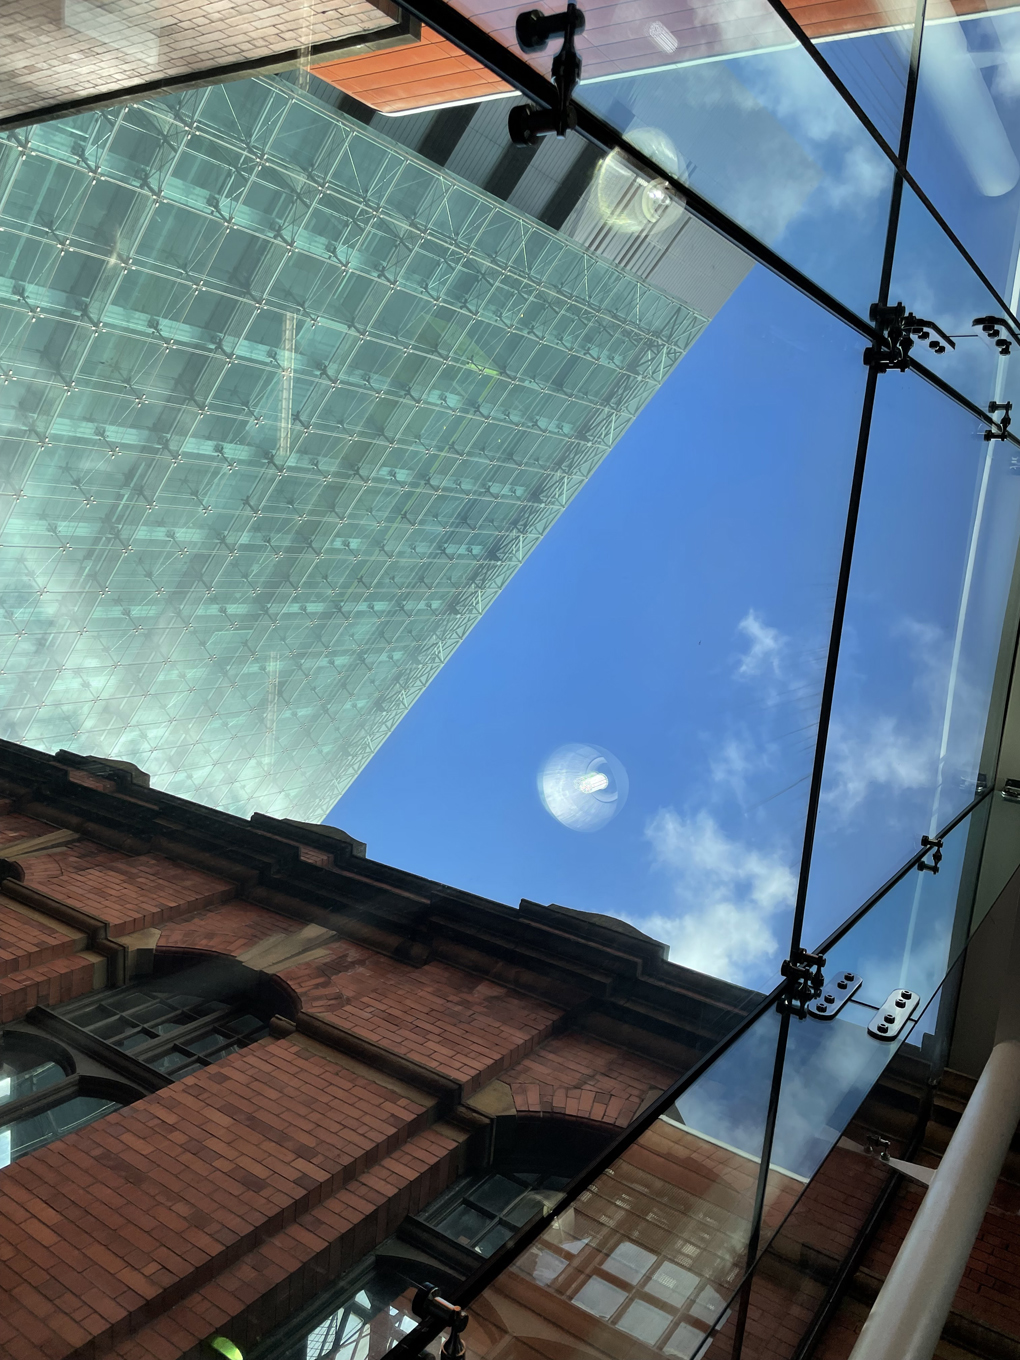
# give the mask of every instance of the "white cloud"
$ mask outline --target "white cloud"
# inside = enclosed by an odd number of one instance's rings
[[[899,792],[932,786],[934,777],[936,752],[929,732],[913,733],[905,731],[897,718],[888,715],[866,716],[859,712],[852,727],[842,723],[834,724],[830,730],[827,749],[825,801],[838,805],[847,816],[863,801],[872,787],[880,786]]]
[[[825,171],[807,211],[830,211],[835,209],[860,215],[885,191],[890,179],[889,165],[850,112],[819,73],[798,51],[781,60],[740,66],[741,77],[753,94],[790,132],[803,149],[824,165]]]
[[[748,778],[760,764],[760,759],[755,759],[748,742],[732,737],[725,741],[719,754],[709,760],[712,784],[718,788],[727,790],[742,800],[746,794]]]
[[[778,945],[769,923],[778,913],[792,906],[796,885],[794,874],[780,854],[760,852],[727,836],[709,813],[702,811],[687,819],[672,809],[659,809],[644,831],[654,850],[656,866],[670,876],[679,911],[674,915],[661,912],[640,921],[640,928],[669,945],[672,961],[714,976],[740,981],[754,975],[777,954]]]
[[[766,625],[754,609],[750,609],[737,626],[748,641],[748,648],[739,661],[736,672],[739,677],[748,678],[764,675],[776,677],[780,675],[782,659],[788,642],[778,629]]]

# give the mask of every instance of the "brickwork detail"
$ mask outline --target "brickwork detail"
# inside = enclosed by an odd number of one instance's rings
[[[303,922],[284,917],[257,906],[236,900],[224,905],[208,907],[166,925],[160,933],[159,948],[177,948],[210,951],[236,957],[254,945],[274,935],[296,933],[303,927]]]
[[[252,0],[242,8],[218,4],[197,4],[192,0],[165,0],[159,7],[138,0],[113,20],[103,20],[102,11],[91,5],[65,10],[59,5],[32,4],[21,16],[0,66],[3,76],[0,115],[7,116],[75,98],[87,96],[165,77],[271,55],[307,44],[378,31],[392,22],[366,0],[335,0],[332,4],[311,6],[303,0]]]
[[[984,1220],[951,1311],[1016,1338],[1020,1332],[1020,1190],[1000,1181],[996,1194]],[[863,1270],[884,1279],[892,1265],[924,1196],[920,1187],[905,1183],[899,1190],[891,1215],[886,1219],[862,1263]],[[865,1317],[861,1310],[844,1305],[827,1331],[818,1352],[819,1360],[845,1360],[856,1341]]]
[[[8,1023],[23,1017],[36,1005],[54,1006],[86,994],[105,981],[105,964],[94,954],[76,954],[71,956],[12,973],[0,979],[0,1023]]]
[[[425,1127],[422,1108],[365,1078],[286,1041],[258,1044],[26,1157],[4,1172],[0,1207],[0,1290],[11,1303],[0,1320],[0,1353],[18,1360],[96,1355],[148,1319],[155,1300],[163,1307],[206,1283],[262,1240],[307,1213]]]
[[[360,1178],[304,1215],[222,1273],[215,1282],[195,1292],[157,1320],[106,1353],[110,1360],[178,1360],[214,1331],[223,1330],[243,1347],[255,1339],[244,1331],[243,1313],[259,1302],[260,1331],[265,1332],[288,1316],[302,1297],[311,1297],[331,1279],[336,1279],[395,1230],[405,1215],[416,1213],[461,1174],[460,1144],[436,1128],[425,1130]]]
[[[25,859],[25,884],[106,922],[112,938],[162,924],[167,921],[213,903],[228,901],[237,892],[234,883],[155,854],[132,857],[83,839],[49,853]]]
[[[84,946],[85,937],[35,919],[0,901],[0,978],[27,968],[34,968],[71,954]]]
[[[417,969],[345,941],[329,946],[328,957],[282,971],[280,975],[299,995],[305,1010],[464,1084],[466,1095],[486,1083],[548,1036],[561,1012],[543,1002],[435,961]]]
[[[549,1036],[561,1012],[545,1003],[438,962],[416,968],[374,952],[358,944],[341,940],[327,946],[323,957],[280,970],[278,975],[294,991],[306,1012],[463,1083],[467,1095],[524,1057],[537,1044]],[[213,949],[236,956],[275,933],[293,934],[305,924],[241,902],[202,911],[163,929],[158,947]]]
[[[0,854],[3,854],[3,847],[21,840],[44,835],[55,830],[54,826],[18,813],[10,812],[5,808],[0,814]],[[9,807],[10,800],[1,800],[0,807],[5,803]]]
[[[621,1128],[628,1125],[646,1099],[670,1086],[677,1073],[640,1056],[581,1033],[570,1033],[553,1037],[501,1077],[510,1088],[517,1113],[551,1114],[609,1123]]]

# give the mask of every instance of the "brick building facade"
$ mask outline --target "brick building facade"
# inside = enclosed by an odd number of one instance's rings
[[[340,831],[257,816],[249,823],[155,791],[135,768],[5,745],[0,749],[0,1164],[0,1355],[16,1360],[198,1360],[213,1337],[228,1337],[249,1360],[378,1360],[408,1329],[415,1285],[455,1286],[603,1149],[759,1001],[758,996],[667,962],[664,947],[611,919],[526,902],[514,910],[373,862],[359,843]],[[634,1140],[473,1306],[467,1349],[475,1357],[723,1360],[730,1354],[758,1168],[756,1159],[665,1116]],[[904,1055],[891,1066],[812,1181],[775,1167],[763,1211],[768,1249],[749,1296],[743,1354],[769,1360],[802,1357],[806,1334],[823,1360],[844,1360],[913,1214],[921,1189],[901,1183],[875,1218],[889,1169],[859,1150],[871,1131],[885,1132],[893,1152],[936,1162],[968,1093],[968,1080],[949,1074],[929,1111],[920,1153],[907,1147],[926,1093],[924,1064]],[[945,1332],[944,1356],[1020,1354],[1016,1161],[1009,1162]],[[819,1309],[865,1228],[870,1242],[819,1328]]]
[[[3,1050],[45,1039],[96,1062],[100,1047],[73,1020],[97,989],[136,986],[226,962],[255,983],[264,1037],[178,1080],[144,1074],[130,1056],[106,1055],[122,1085],[104,1116],[22,1156],[3,1171],[0,1353],[13,1357],[184,1356],[220,1330],[247,1347],[355,1263],[465,1173],[528,1141],[530,1125],[568,1121],[580,1131],[569,1143],[583,1160],[608,1140],[738,1018],[753,998],[734,987],[665,962],[665,948],[616,922],[532,903],[514,911],[373,863],[358,843],[334,831],[255,817],[250,824],[153,791],[138,771],[5,745],[0,760],[0,812]],[[78,1091],[97,1091],[101,1077],[80,1075]]]

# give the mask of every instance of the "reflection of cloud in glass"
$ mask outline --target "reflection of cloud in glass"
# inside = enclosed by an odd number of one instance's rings
[[[538,790],[545,809],[563,825],[577,831],[594,832],[606,825],[625,804],[629,786],[626,771],[617,759],[603,748],[571,742],[558,748],[547,758],[538,775]]]

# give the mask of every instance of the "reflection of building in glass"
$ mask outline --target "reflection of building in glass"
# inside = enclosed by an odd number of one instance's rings
[[[3,670],[4,734],[52,749],[64,746],[137,760],[165,787],[233,809],[323,815],[396,723],[705,326],[705,314],[586,249],[281,81],[246,81],[40,127],[4,142],[2,323],[5,600]]]

